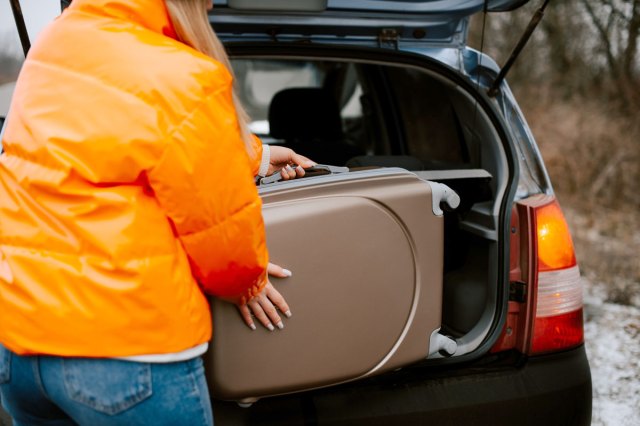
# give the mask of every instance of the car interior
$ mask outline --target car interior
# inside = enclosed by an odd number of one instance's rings
[[[390,63],[344,61],[327,59],[236,58],[232,61],[241,98],[253,120],[252,127],[265,143],[287,146],[319,163],[348,167],[352,170],[376,167],[399,167],[413,172],[424,179],[445,182],[461,195],[461,207],[445,215],[447,237],[445,241],[445,294],[443,318],[447,332],[457,337],[468,335],[479,324],[485,311],[494,311],[487,288],[496,280],[495,271],[491,272],[491,247],[496,240],[496,207],[504,189],[496,186],[501,179],[491,179],[503,172],[504,153],[495,150],[499,143],[482,143],[486,139],[498,137],[485,114],[461,88],[440,76],[421,68]]]

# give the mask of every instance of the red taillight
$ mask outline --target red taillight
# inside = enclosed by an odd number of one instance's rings
[[[551,317],[536,317],[534,327],[534,334],[532,339],[530,353],[541,353],[561,350],[577,346],[583,343],[583,309]]]
[[[582,285],[573,245],[567,224],[560,208],[554,197],[546,195],[537,195],[517,203],[513,211],[511,225],[510,294],[508,317],[501,336],[492,349],[493,352],[515,349],[533,355],[570,349],[583,343],[583,308]]]
[[[583,307],[582,286],[571,236],[563,214],[556,200],[552,198],[549,203],[534,208],[535,228],[537,255],[537,282],[535,295],[536,305],[529,350],[530,355],[567,349],[583,344]]]
[[[550,204],[535,209],[537,236],[538,258],[538,271],[544,271],[555,270],[569,267],[577,265],[573,245],[568,227],[559,205],[555,201]]]

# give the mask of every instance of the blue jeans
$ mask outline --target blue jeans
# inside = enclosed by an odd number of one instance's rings
[[[116,425],[213,425],[212,410],[201,358],[172,363],[142,363],[110,359],[70,358],[49,356],[19,356],[0,345],[0,393],[3,407],[13,418],[14,426],[29,425],[85,425],[89,426]]]

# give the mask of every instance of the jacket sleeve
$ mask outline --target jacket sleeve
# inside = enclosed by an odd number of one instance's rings
[[[266,268],[268,260],[260,200],[253,179],[253,166],[240,135],[236,114],[232,104],[230,88],[224,87],[207,94],[198,105],[173,132],[158,163],[148,173],[149,181],[158,202],[174,226],[175,231],[189,258],[193,274],[206,293],[234,302],[245,302],[260,291],[266,283]]]

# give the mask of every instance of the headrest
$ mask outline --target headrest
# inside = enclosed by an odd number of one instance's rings
[[[339,108],[335,100],[326,90],[319,88],[289,88],[278,92],[272,99],[269,110],[270,135],[278,139],[303,141],[316,140],[336,140],[342,138],[342,126]]]

